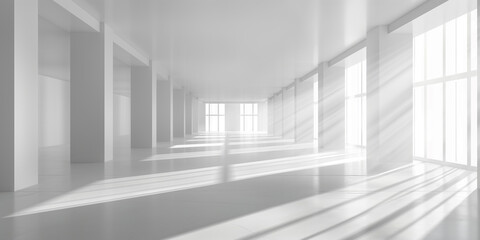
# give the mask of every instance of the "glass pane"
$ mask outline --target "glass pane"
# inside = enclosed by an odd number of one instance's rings
[[[424,77],[425,59],[425,39],[424,34],[423,34],[416,36],[414,39],[414,82],[420,82],[424,80],[425,76]]]
[[[427,112],[426,119],[427,127],[426,131],[427,135],[427,158],[437,160],[443,160],[443,87],[442,83],[437,83],[427,87],[427,92],[426,103],[427,107],[426,112]]]
[[[427,56],[426,60],[427,64],[426,68],[427,72],[427,80],[442,77],[443,73],[443,25],[433,29],[426,33],[426,52]]]
[[[367,68],[366,64],[366,61],[363,61],[362,64],[362,93],[366,93],[366,73],[367,71],[366,66]]]
[[[345,125],[346,131],[346,144],[353,144],[352,133],[352,132],[354,128],[352,113],[353,105],[353,100],[351,99],[347,99],[345,104],[346,120],[346,127]]]
[[[255,116],[253,118],[253,131],[256,132],[258,131],[258,118],[259,117]]]
[[[219,115],[225,115],[225,104],[218,104],[219,106]]]
[[[451,81],[446,83],[446,100],[445,98],[446,116],[445,122],[446,127],[446,131],[445,135],[446,139],[446,162],[456,162],[457,157],[456,150],[456,119],[456,81]]]
[[[361,129],[362,135],[362,146],[366,146],[367,141],[366,140],[366,96],[362,97],[362,131]]]
[[[244,104],[240,104],[240,115],[244,115]]]
[[[210,115],[217,115],[218,113],[218,104],[210,104]]]
[[[253,114],[256,115],[258,114],[258,104],[254,103],[256,104],[253,104]]]
[[[245,104],[244,114],[248,115],[252,115],[252,110],[253,112],[252,105],[253,104]]]
[[[472,70],[476,70],[477,68],[477,10],[473,10],[475,11],[472,11],[470,21],[471,19],[471,26],[470,24],[471,30],[470,36],[471,42],[471,68]]]
[[[354,103],[355,101],[354,118],[355,123],[354,128],[354,144],[357,145],[361,145],[361,102],[361,98],[355,98]]]
[[[457,67],[457,73],[462,73],[467,71],[467,66],[468,66],[467,62],[468,42],[468,32],[467,34],[468,27],[467,18],[467,14],[465,14],[458,18],[457,19],[457,51],[456,49],[457,57],[457,61],[456,59]]]
[[[424,158],[425,156],[425,100],[424,87],[415,87],[414,90],[414,156]]]
[[[446,23],[446,36],[445,34],[446,40],[445,46],[446,50],[446,75],[452,75],[456,73],[456,24],[456,20],[454,19]]]
[[[473,77],[471,81],[471,88],[470,86],[471,94],[471,145],[471,165],[473,166],[477,166],[477,77]]]
[[[456,124],[456,131],[457,135],[456,140],[457,140],[456,144],[457,154],[457,163],[462,164],[467,164],[468,160],[468,154],[467,156],[468,148],[468,111],[467,113],[468,105],[468,97],[467,99],[468,94],[467,83],[466,79],[463,79],[456,81],[456,113],[457,119]]]

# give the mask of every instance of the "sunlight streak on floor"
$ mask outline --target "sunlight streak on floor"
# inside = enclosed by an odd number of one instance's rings
[[[166,160],[187,159],[194,158],[209,157],[221,156],[223,151],[219,150],[215,150],[213,151],[203,151],[189,152],[169,153],[157,154],[147,158],[141,161],[156,161]]]
[[[365,180],[343,188],[258,212],[178,236],[171,239],[208,239],[214,236],[218,238],[247,240],[254,239],[403,239],[422,239],[457,206],[476,190],[476,173],[466,170],[444,167],[435,167],[425,170],[425,165],[421,163],[397,170],[389,174],[369,177]],[[416,173],[410,176],[413,167]]]

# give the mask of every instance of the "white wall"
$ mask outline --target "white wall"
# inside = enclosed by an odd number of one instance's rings
[[[115,148],[120,147],[129,147],[131,143],[131,73],[131,69],[130,65],[125,64],[120,61],[116,60],[114,61],[113,84],[113,89],[114,93],[113,95],[114,113],[113,124],[114,144]]]
[[[268,108],[268,104],[265,100],[265,102],[259,102],[258,105],[258,131],[261,132],[267,132],[268,130],[268,123],[269,117]]]
[[[228,131],[240,131],[240,104],[238,103],[228,103],[226,104],[225,105],[225,130]]]
[[[38,105],[39,111],[39,147],[63,146],[67,148],[70,141],[70,34],[66,31],[56,26],[43,18],[39,18],[39,57],[38,55],[39,73]]]
[[[38,95],[39,119],[39,147],[46,147],[61,146],[68,147],[70,140],[70,85],[69,81],[43,76],[39,76],[39,91]]]

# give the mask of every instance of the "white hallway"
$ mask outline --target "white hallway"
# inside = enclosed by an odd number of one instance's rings
[[[480,126],[477,75],[478,59],[478,0],[174,0],[5,0],[0,3],[0,181],[0,240],[135,239],[478,239],[478,172]]]

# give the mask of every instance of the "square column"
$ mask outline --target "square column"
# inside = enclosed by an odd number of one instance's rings
[[[478,80],[477,81],[477,132],[477,174],[478,172],[478,166],[480,166],[480,115],[480,96],[479,98],[480,92],[480,84],[478,84]],[[479,36],[480,30],[479,32],[480,26],[480,11],[477,10],[477,79],[478,79],[478,71],[480,64],[478,60],[480,55],[480,49],[478,46],[480,46],[480,34]],[[480,185],[480,178],[477,177],[477,189]],[[478,6],[480,6],[480,0],[477,0],[477,8],[478,10]],[[477,194],[480,195],[480,191],[477,191]],[[473,158],[472,161],[476,161]],[[474,124],[476,123],[471,123]]]
[[[317,81],[318,81],[317,87],[318,99],[317,97],[318,105],[317,103],[318,119],[318,127],[318,131],[313,134],[317,134],[318,144],[318,149],[323,149],[324,147],[323,134],[324,128],[323,130],[324,118],[324,113],[323,109],[324,105],[322,100],[324,99],[323,95],[324,83],[325,79],[324,74],[327,67],[327,63],[324,63],[324,62],[319,64],[317,68],[318,70],[318,77]]]
[[[271,96],[268,100],[267,104],[268,112],[268,124],[267,131],[269,136],[274,136],[274,98],[272,97]]]
[[[199,113],[198,130],[200,132],[205,132],[206,130],[206,106],[204,102],[199,100]]]
[[[185,134],[187,135],[191,135],[192,133],[192,126],[193,122],[192,115],[192,101],[193,99],[191,93],[189,93],[185,95]]]
[[[157,118],[157,140],[161,142],[168,142],[172,141],[173,137],[173,89],[171,80],[161,80],[157,82],[157,112],[156,110]]]
[[[20,190],[38,183],[38,59],[38,0],[1,0],[0,5],[0,124],[0,192]]]
[[[388,34],[386,26],[379,26],[368,32],[367,37],[367,131],[367,170],[369,174],[385,171],[412,162],[412,143],[413,139],[412,132],[413,126],[412,122],[413,116],[412,110],[413,106],[413,77],[412,35],[404,33],[392,33]]]
[[[185,100],[186,98],[184,89],[174,89],[173,92],[173,136],[177,138],[181,138],[185,137]]]
[[[314,85],[313,78],[310,78],[303,81],[297,79],[295,82],[295,142],[300,143],[306,143],[313,142],[314,138],[314,125],[313,118],[314,120],[313,97],[313,87]]]
[[[77,163],[92,162],[103,162],[113,159],[113,40],[112,33],[108,26],[103,24],[100,32],[75,32],[71,33],[71,162]]]
[[[157,94],[156,83],[157,85],[156,72],[154,64],[151,60],[149,66],[133,66],[131,72],[131,119],[131,143],[133,148],[151,148],[156,146],[157,140],[157,129],[156,131],[157,123],[156,119],[157,115],[157,100],[156,98]]]
[[[192,97],[192,134],[195,134],[199,132],[198,128],[199,124],[199,112],[200,104],[197,98],[196,97]]]
[[[279,93],[281,94],[278,94],[273,97],[274,99],[274,111],[273,109],[274,115],[274,122],[273,126],[274,136],[278,136],[282,137],[283,135],[283,93]]]
[[[282,97],[283,95],[283,111],[282,109],[283,115],[283,137],[289,139],[294,139],[295,137],[295,119],[296,121],[295,112],[295,86],[294,86],[290,88],[285,88],[284,87]]]
[[[336,66],[327,67],[326,63],[319,65],[318,82],[319,80],[319,121],[321,121],[318,126],[319,130],[319,148],[328,151],[343,151],[345,148],[345,71],[344,67]]]

